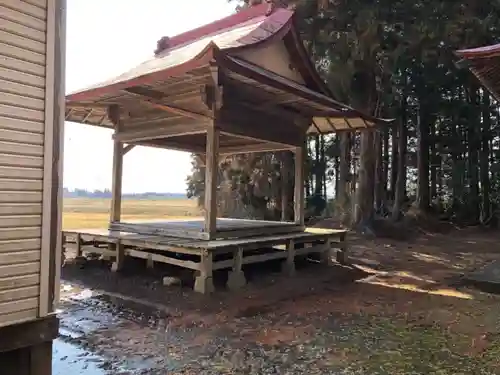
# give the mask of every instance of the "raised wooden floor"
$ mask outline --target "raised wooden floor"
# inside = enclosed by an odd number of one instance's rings
[[[227,286],[231,289],[237,289],[245,285],[246,281],[242,268],[243,264],[259,263],[274,259],[285,259],[283,270],[290,275],[295,273],[295,256],[317,253],[321,254],[324,261],[328,263],[332,261],[332,251],[336,252],[338,262],[343,262],[347,246],[346,240],[347,230],[326,230],[316,231],[308,230],[300,232],[216,240],[196,240],[155,235],[144,235],[126,232],[90,229],[86,230],[63,230],[63,249],[75,249],[77,256],[81,256],[84,252],[97,253],[116,258],[111,270],[116,271],[122,269],[125,256],[146,259],[150,267],[156,262],[166,263],[190,269],[196,271],[195,290],[202,293],[210,293],[213,289],[212,274],[214,270],[230,269]]]
[[[111,222],[108,228],[113,231],[119,231],[139,234],[144,235],[156,235],[176,237],[200,240],[225,239],[233,238],[248,237],[265,234],[269,235],[287,233],[300,232],[304,232],[304,226],[289,222],[223,218],[217,218],[216,233],[211,235],[208,233],[204,232],[204,221],[201,217],[192,219],[172,220],[155,220],[131,222]]]

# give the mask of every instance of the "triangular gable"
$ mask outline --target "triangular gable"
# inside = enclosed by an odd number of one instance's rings
[[[301,84],[305,84],[305,80],[293,62],[291,58],[290,54],[282,40],[278,40],[273,43],[251,49],[242,50],[234,53],[235,56],[261,67],[272,72]]]

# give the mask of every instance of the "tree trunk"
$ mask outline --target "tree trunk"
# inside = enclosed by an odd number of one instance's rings
[[[323,171],[321,167],[322,159],[321,161],[320,146],[320,137],[319,135],[314,138],[315,149],[314,168],[313,167],[315,180],[314,185],[314,195],[318,196],[322,196],[322,190],[323,184],[322,179],[323,175]]]
[[[437,165],[436,142],[436,125],[435,121],[430,121],[429,126],[429,151],[430,173],[430,199],[433,204],[437,196]]]
[[[480,128],[480,119],[478,87],[475,83],[471,83],[469,87],[469,103],[470,107],[468,113],[467,119],[468,157],[468,166],[469,198],[468,196],[469,208],[468,217],[471,221],[471,224],[476,224],[479,220],[479,205],[480,201],[479,196],[478,159],[479,141],[478,132]]]
[[[427,212],[430,206],[429,187],[429,127],[430,117],[427,111],[426,105],[424,104],[422,99],[420,99],[420,106],[418,114],[418,122],[417,131],[418,135],[417,154],[417,161],[418,177],[417,192],[416,207],[423,212]]]
[[[349,194],[348,190],[350,178],[351,150],[351,139],[350,134],[344,133],[339,135],[340,143],[339,177],[337,195],[338,203],[337,205],[340,210],[340,217],[342,222],[345,223],[350,220]]]
[[[374,142],[374,131],[364,131],[360,136],[361,143],[360,148],[359,181],[356,191],[356,199],[353,226],[362,232],[371,232],[372,228],[374,200],[375,167]]]
[[[335,142],[335,150],[339,150],[336,154],[334,158],[334,170],[335,180],[334,184],[335,190],[335,200],[339,200],[339,190],[340,180],[339,176],[340,172],[340,167],[341,159],[339,155],[340,151],[340,145],[340,141],[338,135],[335,135],[334,144]]]
[[[310,197],[311,195],[311,175],[310,168],[307,168],[307,169],[304,174],[304,182],[306,198]],[[309,162],[311,153],[310,152],[310,143],[306,141],[306,155],[304,155],[304,157],[307,161],[308,166],[311,163]]]
[[[398,221],[402,217],[401,213],[405,198],[406,192],[406,162],[407,140],[407,100],[406,96],[402,98],[401,105],[401,117],[398,126],[398,136],[397,140],[399,152],[399,156],[396,187],[395,193],[394,204],[392,210],[392,221]]]
[[[399,156],[397,136],[397,130],[395,127],[391,130],[392,136],[392,141],[391,164],[391,169],[390,192],[390,199],[394,201],[397,180],[398,160]]]
[[[388,182],[389,176],[389,156],[390,158],[389,149],[389,131],[390,130],[386,129],[383,133],[383,174],[382,178],[383,182],[383,191],[385,192],[385,196],[384,199],[387,199]]]
[[[378,131],[374,133],[374,150],[376,159],[375,164],[375,174],[374,195],[374,199],[375,209],[377,213],[381,213],[383,208],[384,192],[383,175],[383,161],[382,138],[382,134]]]
[[[489,159],[490,149],[489,144],[491,128],[491,116],[490,99],[489,94],[483,92],[482,119],[482,128],[481,141],[482,145],[480,155],[480,175],[482,195],[482,212],[481,223],[488,224],[491,214],[491,207],[490,196],[491,190],[489,172]]]
[[[325,150],[325,137],[321,135],[320,142],[320,157],[322,168],[322,185],[323,191],[322,191],[325,201],[327,201],[327,166]]]

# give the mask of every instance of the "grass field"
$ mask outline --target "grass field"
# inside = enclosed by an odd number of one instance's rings
[[[196,217],[201,215],[196,200],[184,199],[134,200],[128,199],[122,201],[122,220],[143,220],[161,218],[173,218]],[[63,202],[63,229],[92,228],[106,228],[109,221],[110,199],[86,198],[65,198]]]

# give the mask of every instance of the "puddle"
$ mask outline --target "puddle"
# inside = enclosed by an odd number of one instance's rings
[[[61,297],[60,310],[58,314],[60,321],[59,338],[54,342],[53,371],[54,375],[90,375],[141,374],[154,370],[160,370],[171,365],[175,367],[176,363],[165,358],[165,353],[168,352],[164,338],[160,332],[164,332],[165,319],[161,319],[162,314],[151,307],[138,306],[134,303],[116,298],[112,298],[92,290],[64,282],[61,289]]]
[[[106,365],[106,361],[99,357],[90,353],[87,351],[69,343],[67,343],[60,339],[55,339],[53,346],[53,354],[52,367],[53,375],[105,375],[110,374],[101,367]]]

